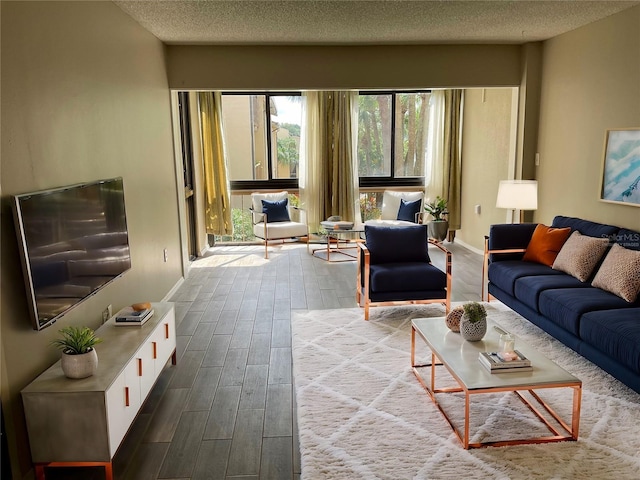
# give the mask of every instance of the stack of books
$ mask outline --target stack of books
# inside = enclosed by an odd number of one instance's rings
[[[517,358],[507,361],[501,352],[480,352],[479,357],[480,363],[492,373],[510,373],[530,371],[532,370],[531,361],[518,351],[516,349],[514,352],[517,356]]]
[[[115,326],[140,326],[147,322],[149,318],[153,315],[154,311],[152,308],[149,308],[142,310],[137,311],[130,307],[126,307],[117,314],[115,320]]]

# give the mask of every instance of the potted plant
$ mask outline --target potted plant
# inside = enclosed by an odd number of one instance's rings
[[[437,195],[435,201],[426,202],[424,208],[434,219],[428,223],[428,234],[430,238],[433,238],[439,241],[443,241],[447,237],[449,225],[448,221],[445,216],[448,214],[447,207],[447,200]]]
[[[76,379],[89,377],[94,374],[97,369],[98,363],[98,358],[94,346],[103,340],[95,336],[95,332],[91,329],[87,327],[78,327],[70,326],[58,330],[62,337],[51,342],[52,345],[58,348],[62,351],[61,366],[66,377]]]
[[[486,310],[483,304],[476,302],[471,302],[463,305],[464,314],[462,316],[460,323],[460,332],[463,338],[468,341],[478,341],[482,339],[486,333],[487,327],[486,317],[487,315]]]

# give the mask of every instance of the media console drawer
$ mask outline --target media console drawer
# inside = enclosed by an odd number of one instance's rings
[[[64,464],[68,465],[92,463],[103,464],[107,473],[107,478],[111,478],[111,461],[119,446],[169,358],[175,364],[176,338],[174,304],[168,302],[152,304],[155,314],[142,326],[115,327],[115,316],[95,331],[96,335],[104,341],[95,347],[98,354],[98,369],[96,375],[83,379],[69,379],[64,376],[59,361],[22,390],[22,396],[32,457],[38,478],[43,478],[42,468],[47,465]]]

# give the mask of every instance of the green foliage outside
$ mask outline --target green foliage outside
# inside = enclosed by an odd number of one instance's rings
[[[379,198],[380,194],[374,193],[366,193],[360,195],[360,207],[362,219],[363,222],[368,220],[379,219],[381,215],[380,199]]]
[[[392,110],[392,94],[374,95],[359,95],[358,152],[359,175],[364,177],[377,176],[385,176],[391,174],[389,170],[391,162],[391,138],[395,139],[395,176],[424,176],[426,133],[428,128],[429,92],[395,94],[396,102],[395,111]],[[395,122],[395,132],[391,132],[392,116]]]

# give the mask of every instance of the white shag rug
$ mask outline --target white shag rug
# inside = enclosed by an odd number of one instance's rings
[[[498,302],[493,302],[486,308],[494,320],[583,381],[579,441],[464,450],[447,422],[415,378],[410,365],[410,326],[412,318],[444,316],[444,309],[438,305],[374,308],[369,322],[364,320],[362,309],[319,310],[292,314],[293,362],[303,480],[328,479],[439,479],[443,478],[540,479],[640,479],[640,396],[582,357]],[[513,393],[471,396],[471,441],[549,435],[542,423],[529,412]],[[572,388],[538,391],[564,419],[570,419]],[[439,394],[439,399],[453,418],[463,419],[463,397],[458,394]],[[427,359],[428,350],[421,340],[417,340],[419,358]]]

